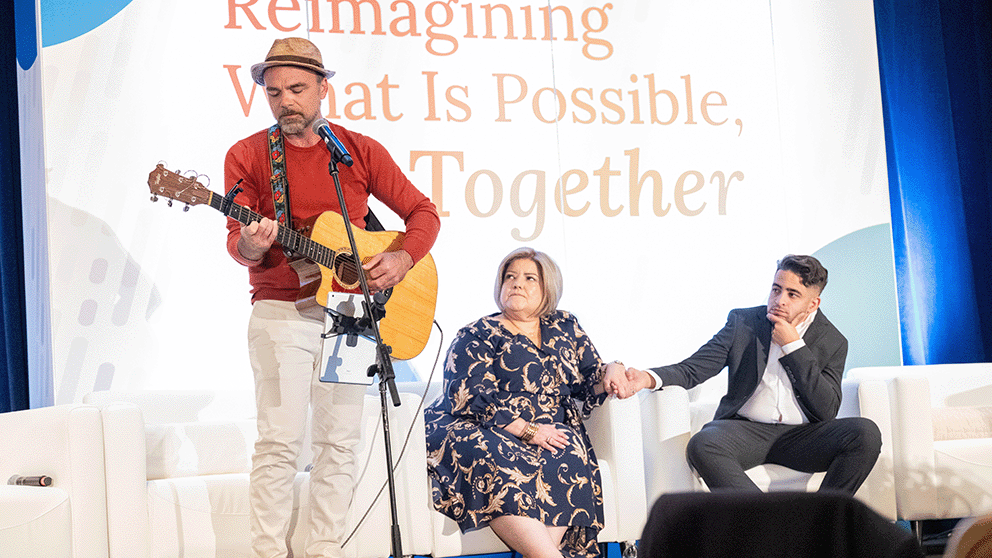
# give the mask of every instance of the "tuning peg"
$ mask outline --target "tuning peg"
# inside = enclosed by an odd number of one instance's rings
[[[168,207],[172,207],[173,203],[173,202],[170,198],[167,203]]]
[[[150,199],[151,199],[152,202],[157,202],[159,198],[158,197],[157,195],[153,194],[152,194]]]
[[[188,212],[190,208],[190,206],[188,204],[183,207],[183,212]]]

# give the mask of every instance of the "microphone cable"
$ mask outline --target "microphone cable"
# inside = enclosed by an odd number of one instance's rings
[[[431,383],[439,361],[443,345],[444,333],[436,319],[432,322],[440,334],[435,360],[425,383],[425,387],[406,433],[401,449],[392,466],[393,472],[395,474],[405,454],[418,415],[422,413],[427,395],[430,389]],[[388,477],[387,477],[366,510],[341,545],[342,549],[349,543],[368,517],[388,486]],[[355,482],[355,487],[357,487],[368,471],[373,453],[370,448],[369,454]],[[371,440],[379,436],[382,425],[382,417],[380,412]],[[426,462],[424,462],[424,473],[426,476]],[[352,498],[356,497],[353,492]]]

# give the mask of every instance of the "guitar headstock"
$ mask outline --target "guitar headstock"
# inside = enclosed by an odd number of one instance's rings
[[[186,176],[168,170],[160,162],[149,175],[148,183],[152,196],[151,201],[157,201],[159,195],[167,198],[185,203],[189,206],[197,205],[209,202],[212,192],[198,182],[199,175],[194,177]]]

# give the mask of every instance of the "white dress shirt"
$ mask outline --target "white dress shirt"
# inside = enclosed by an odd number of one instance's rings
[[[808,423],[808,419],[800,408],[791,383],[779,359],[806,345],[802,338],[818,312],[814,310],[796,328],[800,336],[799,340],[780,346],[773,341],[770,344],[767,364],[759,384],[752,395],[739,410],[738,414],[754,422],[767,423],[777,423],[794,425]]]

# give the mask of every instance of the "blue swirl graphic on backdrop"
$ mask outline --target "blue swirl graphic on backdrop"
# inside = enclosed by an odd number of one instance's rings
[[[828,317],[848,340],[849,347],[845,371],[855,367],[878,366],[897,366],[902,364],[900,320],[896,290],[891,224],[885,223],[854,231],[832,242],[812,254],[830,271],[821,306]]]
[[[40,0],[40,12],[42,32],[42,47],[55,45],[75,38],[93,30],[107,21],[129,4],[132,0]]]

